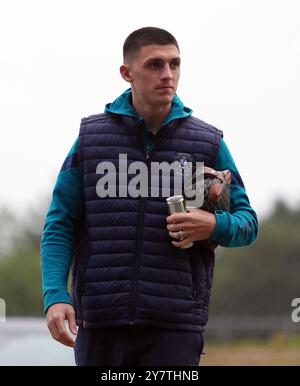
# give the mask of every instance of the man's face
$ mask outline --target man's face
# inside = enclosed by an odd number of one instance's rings
[[[139,52],[131,59],[130,59],[126,65],[121,67],[126,67],[127,69],[128,79],[123,74],[123,78],[130,82],[134,96],[134,97],[140,101],[149,105],[162,106],[167,105],[171,103],[176,92],[180,74],[180,55],[176,45],[149,45],[141,48]]]

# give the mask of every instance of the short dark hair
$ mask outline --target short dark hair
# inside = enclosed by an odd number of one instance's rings
[[[178,43],[173,35],[167,31],[163,29],[155,27],[145,27],[134,31],[127,37],[124,43],[123,48],[123,57],[124,59],[137,53],[141,48],[145,46],[154,44],[161,45],[167,45],[172,44],[176,46],[179,51],[179,47]]]

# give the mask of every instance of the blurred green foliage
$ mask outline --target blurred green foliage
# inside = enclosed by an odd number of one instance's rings
[[[19,219],[16,215],[7,209],[0,210],[0,222],[2,226],[0,236],[0,298],[4,299],[6,303],[6,310],[7,316],[39,316],[43,315],[43,305],[41,291],[40,247],[39,247],[43,223],[45,214],[45,210],[37,211],[31,208]]]
[[[300,209],[289,209],[282,201],[278,201],[274,207],[273,213],[267,218],[260,222],[259,238],[252,246],[241,248],[222,248],[216,261],[216,265],[210,310],[214,315],[259,316],[272,316],[289,315],[292,309],[290,304],[294,298],[300,297]]]
[[[0,260],[0,296],[6,301],[6,311],[8,316],[17,316],[22,315],[41,316],[43,313],[43,307],[41,295],[41,284],[40,263],[39,250],[16,250],[10,256]]]

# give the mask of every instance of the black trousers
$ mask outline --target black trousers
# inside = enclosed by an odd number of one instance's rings
[[[121,326],[96,329],[90,329],[79,327],[75,347],[75,361],[77,366],[199,366],[200,358],[204,345],[204,340],[201,332],[174,330],[151,326]]]

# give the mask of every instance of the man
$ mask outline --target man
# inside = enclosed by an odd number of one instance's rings
[[[209,239],[227,248],[250,245],[257,237],[257,217],[250,204],[240,175],[219,130],[191,115],[192,111],[183,105],[176,93],[180,72],[180,54],[177,40],[168,32],[159,28],[147,27],[135,31],[127,37],[123,47],[124,63],[120,68],[121,77],[132,86],[112,103],[106,105],[105,113],[82,119],[79,136],[63,164],[54,189],[52,201],[46,219],[41,245],[44,299],[48,325],[53,338],[65,345],[75,347],[76,365],[198,365],[203,347],[203,330],[207,322],[214,263],[214,252],[199,241]],[[231,202],[230,212],[218,211],[211,213],[195,208],[186,213],[168,215],[166,200],[159,186],[158,195],[150,196],[146,194],[130,195],[128,186],[134,182],[134,163],[144,164],[147,172],[153,162],[165,162],[169,164],[177,160],[199,162],[218,170],[230,169],[232,173]],[[71,263],[73,267],[72,300],[67,290],[67,281]],[[115,195],[103,196],[105,178]],[[120,155],[125,155],[129,166],[124,172],[119,163]],[[154,181],[148,176],[149,188]],[[70,332],[64,326],[67,319]],[[185,249],[192,241],[195,246]],[[105,167],[111,172],[105,175]]]

